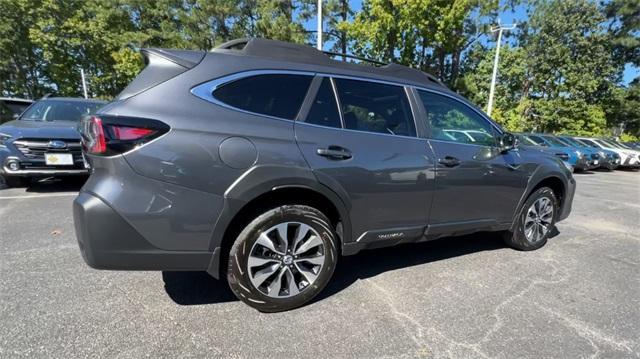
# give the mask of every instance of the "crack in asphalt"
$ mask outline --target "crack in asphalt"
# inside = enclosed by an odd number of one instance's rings
[[[405,332],[412,340],[419,350],[423,349],[426,345],[426,341],[419,339],[424,337],[424,331],[437,336],[451,344],[470,350],[478,354],[484,358],[489,358],[489,356],[480,350],[479,346],[475,344],[471,344],[463,342],[459,342],[447,336],[443,333],[439,331],[434,327],[426,328],[418,321],[403,311],[399,310],[390,292],[370,279],[363,280],[371,286],[374,290],[382,295],[384,301],[391,310],[391,312],[396,320],[405,331]],[[415,330],[411,331],[405,324],[407,321],[411,323],[415,326]],[[417,332],[417,336],[413,334]]]
[[[636,356],[640,356],[640,353],[635,351],[631,347],[632,343],[626,340],[621,340],[594,328],[590,327],[587,323],[571,317],[567,315],[542,306],[534,302],[535,306],[546,313],[568,328],[572,329],[582,338],[587,340],[593,344],[594,340],[600,343],[607,344],[612,347],[619,350],[621,349]],[[598,353],[601,349],[596,346]]]
[[[422,348],[427,344],[422,340],[425,329],[429,334],[434,335],[455,346],[470,350],[484,358],[491,357],[483,351],[482,347],[485,343],[489,342],[491,337],[503,328],[505,321],[501,313],[503,309],[516,300],[520,298],[535,287],[542,284],[558,284],[566,281],[570,276],[566,273],[562,273],[560,269],[553,263],[558,263],[555,259],[543,258],[542,261],[551,267],[550,276],[552,278],[559,275],[558,279],[535,279],[530,281],[523,289],[503,300],[494,308],[492,316],[495,318],[495,322],[479,341],[471,343],[457,341],[449,337],[440,331],[435,327],[426,328],[418,321],[398,308],[391,292],[379,285],[369,278],[365,280],[374,290],[381,294],[384,301],[390,309],[392,314],[396,320],[403,328],[407,334],[418,348]],[[414,331],[410,330],[406,325],[407,321],[416,327]],[[518,283],[512,287],[517,287]]]
[[[486,332],[484,336],[477,344],[483,344],[489,341],[490,337],[501,329],[504,325],[504,320],[500,313],[503,308],[515,300],[520,298],[539,284],[558,284],[567,280],[569,276],[567,273],[563,273],[559,278],[554,280],[538,279],[532,280],[526,287],[515,294],[505,299],[494,308],[493,315],[496,321],[492,328]],[[541,259],[552,268],[552,272],[550,273],[550,277],[554,277],[560,273],[560,269],[554,264],[555,260],[547,258],[548,259]]]

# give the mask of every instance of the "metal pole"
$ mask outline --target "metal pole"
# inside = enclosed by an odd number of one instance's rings
[[[84,94],[84,98],[87,99],[88,97],[86,82],[84,71],[82,68],[80,69],[82,84],[83,92]]]
[[[503,30],[509,30],[513,29],[518,25],[514,24],[512,25],[502,26],[500,25],[496,28],[491,28],[491,32],[498,31],[498,36],[495,55],[493,68],[492,77],[490,88],[489,98],[487,106],[487,115],[490,116],[493,108],[493,101],[498,68],[500,47],[501,47],[501,38]]]
[[[321,51],[322,51],[323,47],[322,31],[323,27],[322,14],[322,0],[318,0],[317,3],[317,49]]]

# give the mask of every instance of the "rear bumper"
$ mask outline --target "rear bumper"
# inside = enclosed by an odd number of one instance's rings
[[[128,223],[101,199],[87,192],[81,192],[75,200],[73,206],[74,221],[76,234],[82,257],[89,266],[98,269],[131,270],[164,270],[177,271],[184,270],[206,271],[212,258],[212,252],[204,251],[183,251],[165,250],[155,247],[145,239]]]
[[[22,169],[13,171],[5,167],[0,172],[2,174],[6,176],[22,176],[26,177],[31,176],[56,176],[79,175],[88,175],[89,171],[86,169],[60,169],[56,168],[44,169]]]

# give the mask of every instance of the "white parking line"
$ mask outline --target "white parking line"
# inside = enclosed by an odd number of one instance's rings
[[[36,195],[18,196],[0,196],[0,200],[7,199],[26,199],[37,198],[58,197],[76,196],[79,194],[77,193],[53,193],[49,194]]]

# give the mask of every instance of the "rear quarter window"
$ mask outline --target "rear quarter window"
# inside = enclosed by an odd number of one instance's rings
[[[226,84],[213,91],[213,98],[229,106],[254,113],[292,120],[297,116],[313,77],[306,75],[276,74],[266,74],[242,78]]]

